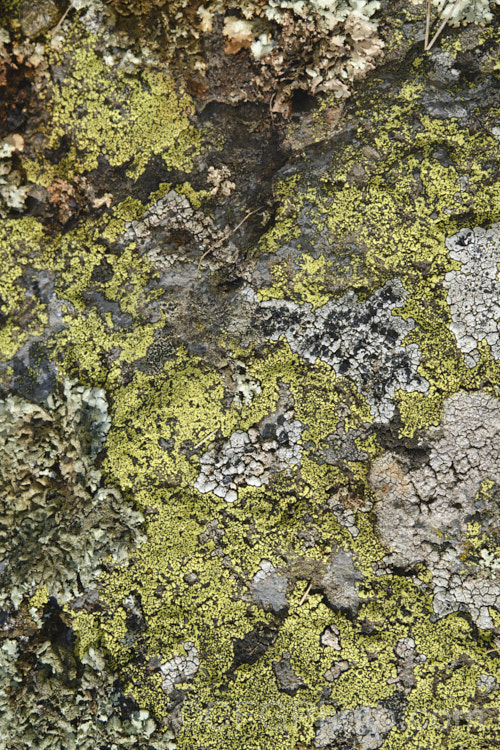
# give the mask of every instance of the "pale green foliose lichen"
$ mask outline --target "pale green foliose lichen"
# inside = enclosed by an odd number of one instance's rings
[[[140,525],[143,517],[126,503],[118,490],[102,484],[100,471],[94,466],[94,461],[101,448],[110,425],[105,394],[101,389],[81,387],[66,380],[63,393],[51,395],[43,405],[34,404],[13,395],[0,402],[0,474],[2,505],[0,536],[3,604],[8,606],[9,600],[17,608],[24,597],[33,594],[40,585],[61,603],[71,600],[84,588],[95,587],[109,556],[115,563],[126,561],[130,547],[141,542]]]

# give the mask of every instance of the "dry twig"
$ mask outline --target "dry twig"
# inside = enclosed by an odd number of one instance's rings
[[[300,607],[304,603],[308,596],[312,586],[312,579],[311,579],[298,605]]]
[[[238,224],[233,229],[228,232],[205,252],[200,258],[198,268],[199,268],[204,258],[212,252],[219,247],[236,232],[249,217],[261,210],[265,207],[258,207],[252,211],[248,212]]]
[[[425,50],[427,50],[428,43],[429,41],[430,25],[431,13],[431,0],[427,0],[426,26],[425,34],[424,49]]]
[[[449,19],[455,10],[458,6],[461,0],[457,0],[454,4],[450,9],[444,18],[431,41],[424,47],[425,51],[430,51],[434,44],[437,40],[445,27]]]

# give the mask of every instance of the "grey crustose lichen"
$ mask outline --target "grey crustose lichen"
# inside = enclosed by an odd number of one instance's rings
[[[500,355],[500,223],[496,223],[489,229],[478,227],[471,229],[465,228],[446,240],[446,244],[452,259],[460,263],[460,268],[447,273],[444,280],[444,286],[448,290],[447,299],[452,320],[450,328],[456,339],[458,348],[463,352],[466,365],[471,368],[477,364],[480,358],[479,345],[483,342],[487,343],[494,358],[498,359]]]
[[[395,413],[394,396],[397,390],[427,392],[430,384],[416,371],[422,359],[417,344],[404,344],[404,339],[415,326],[413,319],[405,320],[394,313],[404,304],[407,293],[399,279],[392,279],[362,303],[353,291],[314,310],[311,304],[272,299],[261,303],[257,314],[264,336],[274,341],[284,338],[292,350],[311,363],[319,359],[332,366],[337,375],[352,379],[368,403],[375,420],[380,423],[388,423]]]

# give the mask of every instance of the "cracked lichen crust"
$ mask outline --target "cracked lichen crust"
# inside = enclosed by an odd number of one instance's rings
[[[500,483],[500,401],[489,394],[481,392],[469,394],[461,392],[446,402],[441,426],[428,430],[421,445],[426,454],[419,466],[411,467],[404,455],[385,453],[373,463],[370,476],[377,498],[374,508],[379,532],[391,550],[385,560],[387,564],[410,569],[425,561],[432,575],[433,603],[434,611],[441,617],[456,611],[467,611],[480,628],[492,628],[493,622],[489,607],[499,608],[500,602],[500,576],[494,570],[490,576],[484,566],[476,565],[471,569],[465,564],[469,524],[478,522],[484,533],[499,521],[497,499],[494,495],[489,499],[479,492],[482,482]]]
[[[450,327],[457,341],[457,346],[465,354],[465,362],[469,368],[473,367],[479,362],[480,354],[478,347],[481,342],[487,342],[493,359],[500,359],[500,224],[495,224],[489,229],[478,227],[473,229],[464,228],[452,237],[447,239],[446,244],[452,259],[460,263],[460,268],[447,272],[443,284],[448,291],[447,298],[452,320]]]
[[[239,487],[253,486],[258,487],[269,483],[271,477],[280,472],[286,472],[300,464],[301,456],[300,436],[305,426],[298,420],[294,418],[294,410],[285,408],[267,416],[247,431],[237,430],[218,449],[214,447],[200,457],[200,472],[194,487],[202,493],[211,492],[231,503],[237,500]]]
[[[139,531],[143,517],[126,503],[119,490],[104,485],[94,460],[102,445],[110,424],[104,390],[97,388],[88,388],[66,381],[63,393],[52,394],[44,405],[33,404],[14,395],[0,402],[0,462],[1,512],[0,537],[2,599],[6,604],[10,599],[17,608],[24,596],[33,594],[38,587],[45,587],[48,595],[63,603],[77,596],[81,590],[95,587],[108,557],[116,563],[125,561],[130,547],[144,539]]]
[[[301,305],[285,300],[270,300],[261,302],[258,316],[264,335],[274,341],[285,338],[292,350],[312,364],[319,359],[331,366],[336,373],[353,381],[369,405],[374,421],[388,423],[395,413],[394,396],[398,390],[426,393],[430,384],[418,373],[421,354],[416,344],[405,344],[404,340],[415,325],[414,320],[401,318],[395,313],[402,308],[408,294],[398,278],[388,282],[364,302],[352,291],[315,309],[308,303]]]
[[[198,656],[198,652],[194,644],[190,642],[183,643],[186,655],[178,655],[161,665],[160,670],[162,678],[162,688],[166,694],[170,694],[178,683],[183,683],[191,681],[198,671],[200,664],[200,660]]]
[[[344,745],[357,747],[361,750],[375,750],[380,747],[387,736],[396,723],[393,713],[383,706],[362,706],[355,709],[342,711],[329,718],[322,720],[314,741],[314,746],[318,748]]]

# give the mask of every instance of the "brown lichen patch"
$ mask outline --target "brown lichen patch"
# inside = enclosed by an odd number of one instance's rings
[[[333,1],[329,6],[321,3],[286,2],[265,4],[259,0],[254,0],[242,8],[232,0],[220,0],[205,7],[182,0],[171,2],[144,0],[138,3],[127,0],[113,0],[113,5],[125,20],[125,28],[132,30],[134,23],[143,32],[159,39],[168,39],[166,54],[183,73],[194,71],[195,88],[203,87],[202,78],[215,68],[219,75],[230,69],[234,77],[229,96],[225,101],[257,98],[270,103],[273,112],[289,117],[291,95],[294,90],[300,89],[312,92],[331,92],[340,97],[349,95],[351,83],[374,67],[375,59],[381,55],[383,43],[377,32],[377,24],[373,17],[380,6],[379,2]]]

